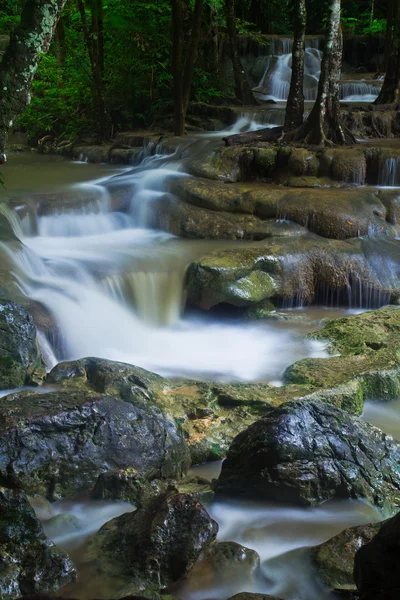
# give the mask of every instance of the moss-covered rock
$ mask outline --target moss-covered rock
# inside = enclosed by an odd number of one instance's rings
[[[72,562],[66,554],[55,546],[44,534],[41,526],[23,492],[4,488],[0,488],[0,597],[5,600],[16,598],[26,594],[54,591],[66,584],[76,580],[76,571]]]
[[[22,386],[31,381],[36,370],[39,378],[45,374],[41,362],[41,356],[36,335],[36,328],[30,314],[20,305],[7,301],[0,301],[0,389],[10,389]]]
[[[382,523],[374,523],[354,527],[346,529],[336,536],[312,549],[312,561],[316,572],[326,586],[332,589],[349,587],[354,585],[353,572],[355,555],[359,548],[370,541],[376,535],[380,528]]]
[[[288,165],[289,169],[294,175],[299,176],[306,176],[304,175],[316,176],[318,172],[319,165],[318,160],[315,154],[311,151],[307,149],[303,148],[294,148],[291,153],[288,160]]]

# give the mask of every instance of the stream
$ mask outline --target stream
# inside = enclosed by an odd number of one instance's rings
[[[167,194],[167,182],[184,174],[185,159],[176,155],[145,156],[139,166],[123,168],[74,162],[32,153],[12,156],[3,170],[6,184],[3,196],[29,200],[43,193],[49,198],[44,211],[3,210],[21,244],[0,244],[23,294],[47,308],[54,321],[52,330],[38,332],[48,371],[59,361],[94,356],[130,363],[166,376],[221,381],[261,381],[280,385],[285,367],[302,358],[327,356],[323,343],[303,339],[302,334],[320,328],[326,319],[358,311],[337,307],[299,307],[283,310],[288,320],[251,323],[228,316],[222,320],[216,316],[185,310],[185,273],[189,264],[211,250],[254,244],[250,242],[178,239],[169,233],[151,228],[151,202]],[[255,573],[244,568],[225,573],[200,562],[186,579],[169,591],[180,600],[225,599],[241,591],[269,593],[291,600],[326,600],[335,596],[326,592],[313,573],[307,548],[327,540],[347,527],[382,520],[380,513],[365,501],[327,502],[315,509],[303,509],[245,502],[212,502],[207,508],[220,527],[218,539],[234,541],[256,550],[261,558],[261,570]],[[47,534],[75,558],[79,568],[79,550],[85,540],[107,521],[134,507],[123,503],[97,502],[80,498],[60,501],[48,507],[35,507]],[[388,407],[367,402],[363,418],[400,437],[400,404],[395,402]],[[95,577],[81,571],[80,580],[60,593],[84,600],[95,597],[107,597],[108,590],[97,590]],[[224,133],[198,136],[186,152],[210,152]],[[131,190],[125,211],[115,209],[110,189],[121,181]],[[46,522],[56,514],[73,514],[72,525],[60,530],[46,529]],[[217,476],[222,463],[211,463],[192,468],[191,472],[211,479]],[[261,124],[242,116],[229,133],[257,128]],[[318,48],[309,48],[310,57],[318,56]],[[390,178],[397,184],[391,165]]]

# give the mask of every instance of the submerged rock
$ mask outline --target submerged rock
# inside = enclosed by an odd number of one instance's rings
[[[41,356],[36,336],[36,328],[30,314],[21,306],[13,302],[7,301],[0,301],[0,389],[10,389],[22,386],[30,381],[34,374],[35,370],[41,369]]]
[[[0,488],[0,597],[4,600],[16,598],[22,595],[56,590],[66,584],[76,580],[76,571],[74,565],[67,555],[59,549],[44,535],[42,527],[29,504],[24,492]]]
[[[171,494],[157,499],[152,506],[122,515],[103,526],[100,530],[87,544],[84,561],[95,565],[101,577],[113,577],[118,578],[121,594],[140,593],[147,589],[159,590],[180,579],[191,570],[201,553],[216,538],[218,527],[201,504],[191,496],[184,494]]]
[[[314,506],[332,498],[364,498],[390,515],[400,505],[400,445],[394,442],[392,437],[372,426],[350,416],[340,409],[318,401],[305,402],[290,402],[268,411],[266,415],[236,437],[229,450],[216,486],[217,497],[223,495],[271,500],[309,506]]]
[[[370,541],[379,531],[382,523],[374,523],[354,527],[346,529],[336,536],[312,549],[312,561],[318,575],[322,580],[330,589],[350,587],[354,585],[353,573],[354,567],[354,561],[356,553],[361,547]]]
[[[149,479],[178,476],[187,469],[190,463],[189,452],[180,429],[149,397],[144,381],[140,380],[138,373],[145,374],[157,382],[157,376],[140,370],[128,373],[132,379],[123,378],[124,368],[129,366],[111,362],[108,370],[99,368],[93,373],[84,371],[82,362],[58,366],[50,379],[58,382],[60,373],[69,374],[75,386],[46,394],[31,392],[15,393],[0,399],[0,476],[11,485],[21,487],[31,493],[40,493],[49,498],[55,498],[81,490],[86,490],[102,471],[132,467],[139,471],[142,477]],[[79,376],[83,378],[92,377],[92,387],[85,388]],[[119,378],[115,377],[118,368],[123,375]],[[71,376],[74,370],[78,377]]]
[[[360,596],[360,600],[397,600],[400,596],[400,574],[398,566],[400,546],[399,548],[400,532],[400,514],[398,514],[391,519],[383,523],[378,533],[374,536],[370,542],[364,545],[357,551],[355,559],[354,577]]]

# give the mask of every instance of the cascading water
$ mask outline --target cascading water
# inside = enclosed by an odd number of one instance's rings
[[[378,184],[385,187],[391,187],[400,186],[400,157],[395,157],[393,158],[389,158],[384,161],[383,165],[380,166],[378,177]]]
[[[293,39],[271,39],[270,55],[265,57],[265,71],[257,87],[253,88],[262,100],[273,100],[277,102],[283,102],[287,100],[290,88],[291,74],[292,51]],[[321,68],[322,52],[319,39],[306,39],[305,44],[304,73],[304,95],[306,101],[312,101],[316,99],[318,83]],[[343,82],[340,87],[340,99],[344,101],[372,102],[378,96],[380,89],[378,82],[368,83],[364,81]]]
[[[15,234],[24,244],[17,253],[3,244],[3,249],[13,263],[16,277],[25,294],[48,309],[57,324],[58,336],[47,340],[46,355],[53,355],[50,362],[92,355],[131,363],[169,376],[184,375],[226,380],[278,379],[285,366],[300,357],[323,354],[322,345],[294,338],[291,334],[267,326],[223,324],[196,319],[181,319],[185,272],[189,263],[213,246],[213,242],[190,242],[178,240],[166,232],[150,229],[147,225],[153,199],[158,201],[168,194],[168,180],[182,175],[176,153],[168,157],[159,154],[146,158],[141,166],[122,176],[109,180],[109,186],[97,183],[75,188],[80,201],[65,204],[61,210],[56,204],[40,207],[33,220],[20,221],[14,212],[12,219]],[[123,182],[125,212],[113,211],[113,204],[118,203],[113,193],[113,186],[120,186]]]

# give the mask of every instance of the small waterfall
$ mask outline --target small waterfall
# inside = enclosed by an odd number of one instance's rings
[[[271,41],[271,54],[265,58],[265,71],[257,87],[252,90],[258,92],[262,100],[286,101],[288,97],[291,79],[292,47],[293,39],[276,39]],[[320,49],[320,39],[306,39],[305,44],[304,71],[304,95],[306,101],[314,101],[316,97],[323,53]],[[340,98],[345,101],[372,102],[378,95],[380,91],[379,84],[362,81],[343,82],[340,87]]]
[[[291,77],[292,47],[293,43],[293,39],[280,39],[278,40],[272,40],[271,49],[271,55],[266,58],[266,66],[264,74],[258,86],[253,91],[260,93],[263,100],[271,99],[278,101],[286,101],[289,93]],[[304,92],[306,100],[315,100],[320,69],[322,53],[319,49],[319,40],[306,40],[305,55],[305,59]]]
[[[382,186],[393,187],[400,186],[400,157],[386,159],[384,163],[382,169],[382,164],[379,165],[378,184]]]

